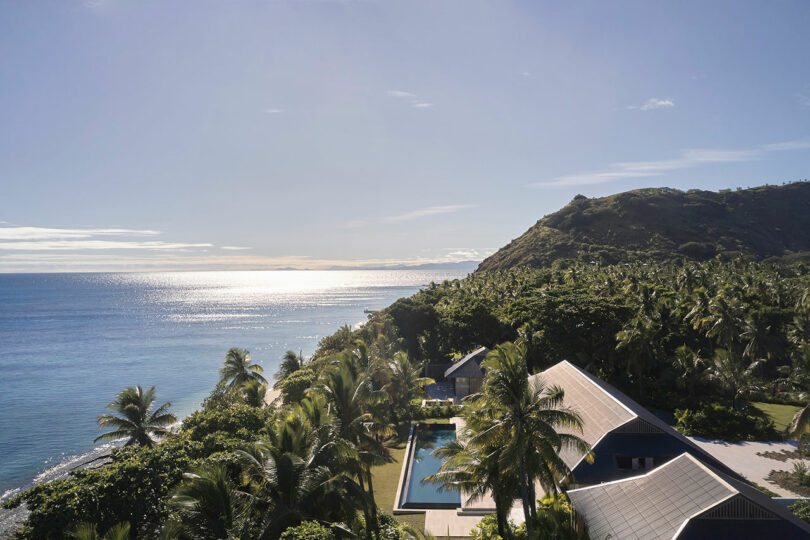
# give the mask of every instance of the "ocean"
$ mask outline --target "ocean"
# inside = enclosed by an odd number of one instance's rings
[[[5,498],[34,482],[52,478],[98,453],[99,445],[92,442],[99,434],[96,419],[123,386],[156,386],[158,405],[170,400],[174,412],[181,418],[196,409],[218,380],[218,370],[229,347],[249,348],[253,361],[263,366],[265,375],[270,381],[286,349],[312,354],[320,339],[346,324],[356,326],[366,320],[365,309],[380,309],[432,282],[463,277],[465,271],[385,270],[381,271],[277,271],[61,274],[0,274],[0,498]]]

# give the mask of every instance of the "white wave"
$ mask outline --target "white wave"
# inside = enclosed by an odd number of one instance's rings
[[[6,490],[1,496],[0,494],[0,501],[2,501],[15,495],[21,491],[21,488],[14,488]]]

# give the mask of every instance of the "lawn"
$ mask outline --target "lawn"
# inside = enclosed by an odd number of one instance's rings
[[[374,494],[378,507],[388,513],[392,513],[401,470],[406,447],[406,441],[400,441],[395,447],[391,448],[391,455],[394,461],[374,468],[372,472],[374,485]],[[401,514],[394,517],[399,521],[409,524],[420,531],[424,530],[425,518],[424,512],[416,514]]]
[[[751,404],[766,414],[772,419],[778,431],[783,431],[790,423],[794,415],[800,408],[792,405],[776,404],[759,402],[755,402]]]

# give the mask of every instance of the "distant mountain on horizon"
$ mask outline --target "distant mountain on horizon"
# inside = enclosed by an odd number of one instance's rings
[[[477,267],[481,264],[481,261],[471,260],[466,261],[452,262],[427,263],[412,265],[403,264],[391,266],[365,267],[367,266],[346,267],[334,266],[327,269],[330,270],[460,270],[475,271]]]
[[[784,260],[810,260],[810,182],[803,181],[777,186],[768,185],[746,189],[713,191],[696,190],[682,191],[670,188],[648,188],[629,191],[601,198],[589,198],[579,194],[562,209],[544,217],[523,234],[483,261],[477,271],[497,270],[518,266],[545,267],[567,262],[598,262],[604,264],[682,258],[705,260],[715,257]]]

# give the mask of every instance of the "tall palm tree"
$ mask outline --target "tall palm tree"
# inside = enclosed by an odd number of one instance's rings
[[[254,504],[262,516],[260,539],[276,539],[287,527],[297,525],[306,520],[338,523],[354,516],[360,506],[366,506],[366,495],[356,483],[342,470],[342,465],[356,455],[351,447],[341,444],[334,431],[315,429],[299,411],[295,410],[286,416],[278,419],[268,432],[268,438],[255,444],[247,450],[238,452],[243,468],[245,479],[255,497]]]
[[[385,388],[390,394],[395,405],[395,411],[405,411],[405,421],[409,420],[408,413],[408,406],[413,399],[427,395],[423,387],[435,382],[432,378],[421,377],[421,367],[414,364],[406,352],[397,352],[388,365],[390,382]]]
[[[468,502],[473,502],[487,495],[491,495],[495,504],[498,533],[501,538],[507,538],[508,516],[513,501],[519,494],[519,479],[513,472],[502,467],[502,457],[503,449],[502,445],[484,446],[470,443],[471,433],[465,429],[459,432],[456,440],[436,449],[433,454],[445,460],[438,473],[426,477],[424,481],[439,484],[445,489],[455,490],[467,497]],[[465,417],[469,418],[479,413],[473,401],[465,405]]]
[[[255,407],[260,408],[264,406],[267,389],[267,384],[264,384],[259,381],[254,379],[243,384],[241,388],[243,398],[246,404]]]
[[[765,361],[757,360],[747,364],[727,349],[716,349],[712,363],[707,370],[709,379],[715,381],[732,396],[732,409],[736,409],[738,398],[744,397],[759,389],[754,378],[754,372]]]
[[[153,437],[165,437],[168,433],[167,427],[176,422],[176,416],[168,411],[172,403],[168,402],[152,411],[155,400],[155,386],[144,392],[141,386],[125,388],[117,395],[116,399],[107,405],[108,409],[115,413],[98,416],[99,429],[113,427],[113,431],[105,433],[96,438],[94,442],[101,440],[116,440],[127,437],[126,447],[135,444],[142,446],[153,447],[154,443]]]
[[[228,383],[229,388],[237,388],[251,380],[257,380],[263,383],[267,382],[261,374],[264,370],[259,364],[250,364],[250,353],[247,349],[231,348],[226,354],[224,365],[220,370],[221,382]]]
[[[687,391],[689,395],[694,395],[695,388],[695,384],[700,377],[704,363],[699,351],[696,352],[685,344],[676,348],[672,360],[672,365],[679,375],[675,382],[676,386],[680,389]]]
[[[276,382],[274,386],[276,388],[288,377],[306,365],[306,360],[300,350],[297,354],[291,350],[285,352],[278,370],[274,376]]]
[[[800,452],[804,452],[807,446],[803,442],[805,435],[810,432],[810,402],[806,406],[797,411],[787,429],[787,432],[789,436],[797,441]],[[804,394],[804,400],[808,399],[808,395]]]
[[[79,524],[68,532],[69,536],[78,540],[128,540],[130,531],[130,523],[124,522],[114,525],[103,534],[100,534],[95,524],[85,522]]]
[[[503,449],[500,460],[502,469],[514,471],[518,477],[528,537],[535,538],[533,520],[536,515],[534,481],[538,481],[547,493],[557,494],[557,482],[571,476],[571,470],[558,454],[564,448],[574,449],[592,459],[589,445],[573,432],[582,431],[582,421],[578,414],[564,405],[564,391],[558,387],[546,387],[543,381],[535,377],[529,379],[526,363],[526,352],[523,344],[507,343],[497,346],[482,363],[485,373],[483,391],[477,399],[482,400],[481,413],[470,419],[471,444],[489,447],[500,445]]]
[[[195,538],[211,538],[224,539],[247,538],[250,524],[248,514],[250,498],[248,494],[237,489],[228,476],[225,465],[215,465],[192,472],[184,473],[183,479],[174,492],[170,500],[171,506],[177,511],[182,530]]]
[[[366,510],[366,523],[372,523],[376,535],[379,536],[379,531],[371,470],[372,466],[384,464],[392,460],[384,439],[394,433],[391,427],[381,422],[370,412],[375,402],[381,399],[381,392],[372,390],[370,381],[361,371],[355,360],[350,353],[344,353],[339,358],[338,363],[324,372],[321,382],[315,389],[324,396],[336,421],[340,437],[350,442],[356,448],[359,457],[358,466],[355,472],[359,485],[365,490],[369,504]]]

